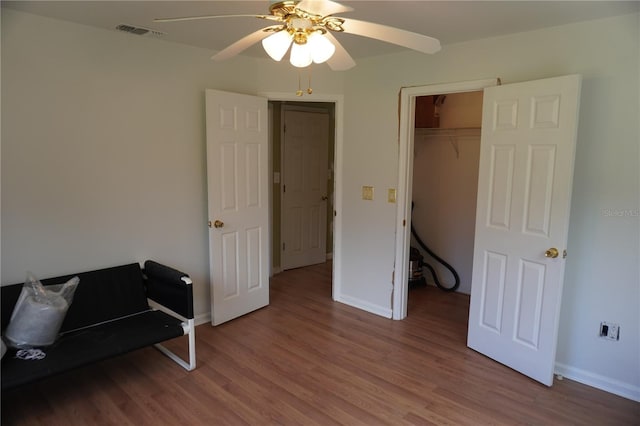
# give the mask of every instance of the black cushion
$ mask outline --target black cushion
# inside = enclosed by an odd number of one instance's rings
[[[187,274],[148,259],[144,264],[144,274],[146,275],[147,295],[148,298],[157,302],[188,319],[194,318],[193,309],[193,304],[192,285],[185,283],[182,279],[183,277],[190,278]]]
[[[180,320],[160,311],[149,310],[142,313],[84,329],[70,332],[62,335],[53,345],[42,349],[47,354],[43,360],[24,360],[15,358],[16,350],[9,350],[2,359],[2,374],[1,379],[3,391],[20,385],[27,384],[47,376],[53,375],[128,352],[183,335],[184,333]]]
[[[43,285],[63,284],[74,276],[78,276],[80,280],[67,314],[60,331],[63,332],[80,328],[148,310],[148,305],[146,297],[142,272],[138,263],[125,265],[41,280]],[[22,284],[2,287],[2,329],[6,328],[15,304],[22,288]]]

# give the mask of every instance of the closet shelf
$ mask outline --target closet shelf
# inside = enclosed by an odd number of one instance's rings
[[[423,139],[423,141],[432,138],[444,138],[449,141],[456,154],[456,158],[459,159],[460,153],[458,142],[458,138],[471,137],[480,137],[481,133],[481,128],[477,127],[471,128],[415,128],[415,140]]]

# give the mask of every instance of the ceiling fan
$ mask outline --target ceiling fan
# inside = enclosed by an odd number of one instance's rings
[[[440,43],[437,39],[420,34],[376,23],[338,17],[334,15],[352,11],[352,8],[330,0],[270,0],[269,15],[213,15],[166,18],[156,18],[153,22],[170,22],[237,17],[250,17],[273,21],[277,23],[247,35],[216,54],[211,58],[217,61],[225,60],[238,54],[260,41],[268,55],[278,62],[284,57],[291,46],[290,62],[297,67],[303,68],[313,63],[321,63],[326,61],[330,68],[338,71],[350,69],[355,65],[355,61],[333,35],[333,33],[347,33],[380,40],[425,53],[432,54],[440,50]]]

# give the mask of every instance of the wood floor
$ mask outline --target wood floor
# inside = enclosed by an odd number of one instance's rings
[[[198,368],[189,374],[153,348],[145,349],[2,395],[2,425],[263,425],[332,425],[516,425],[640,425],[640,404],[564,379],[547,388],[465,347],[468,296],[445,293],[434,288],[418,289],[410,291],[409,316],[405,321],[392,321],[331,301],[330,264],[283,272],[272,280],[270,306],[215,328],[205,325],[197,327]],[[184,340],[178,339],[168,346],[182,349]]]

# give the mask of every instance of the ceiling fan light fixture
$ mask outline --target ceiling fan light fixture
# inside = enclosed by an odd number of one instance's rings
[[[424,53],[430,54],[438,52],[441,48],[440,43],[437,39],[402,29],[355,19],[343,18],[335,15],[352,11],[353,7],[341,5],[334,0],[269,0],[269,14],[240,14],[191,16],[154,19],[154,22],[170,22],[245,17],[249,17],[271,21],[272,25],[250,33],[213,55],[212,59],[218,61],[225,60],[239,54],[260,41],[268,55],[276,61],[281,61],[288,51],[292,50],[290,61],[295,67],[306,67],[314,63],[327,62],[330,69],[337,71],[347,70],[355,66],[355,62],[338,40],[334,37],[333,33],[344,33],[379,40]]]
[[[288,50],[293,40],[293,36],[289,32],[285,30],[280,30],[262,40],[262,44],[264,49],[269,56],[276,61],[280,61],[284,56]]]
[[[321,33],[321,32],[317,31],[310,34],[307,41],[311,55],[312,61],[319,64],[326,61],[332,57],[336,49],[332,42],[328,39]]]
[[[296,42],[293,45],[291,49],[290,59],[290,63],[294,66],[299,68],[303,68],[309,66],[312,62],[312,58],[310,50],[308,43],[300,44]]]

